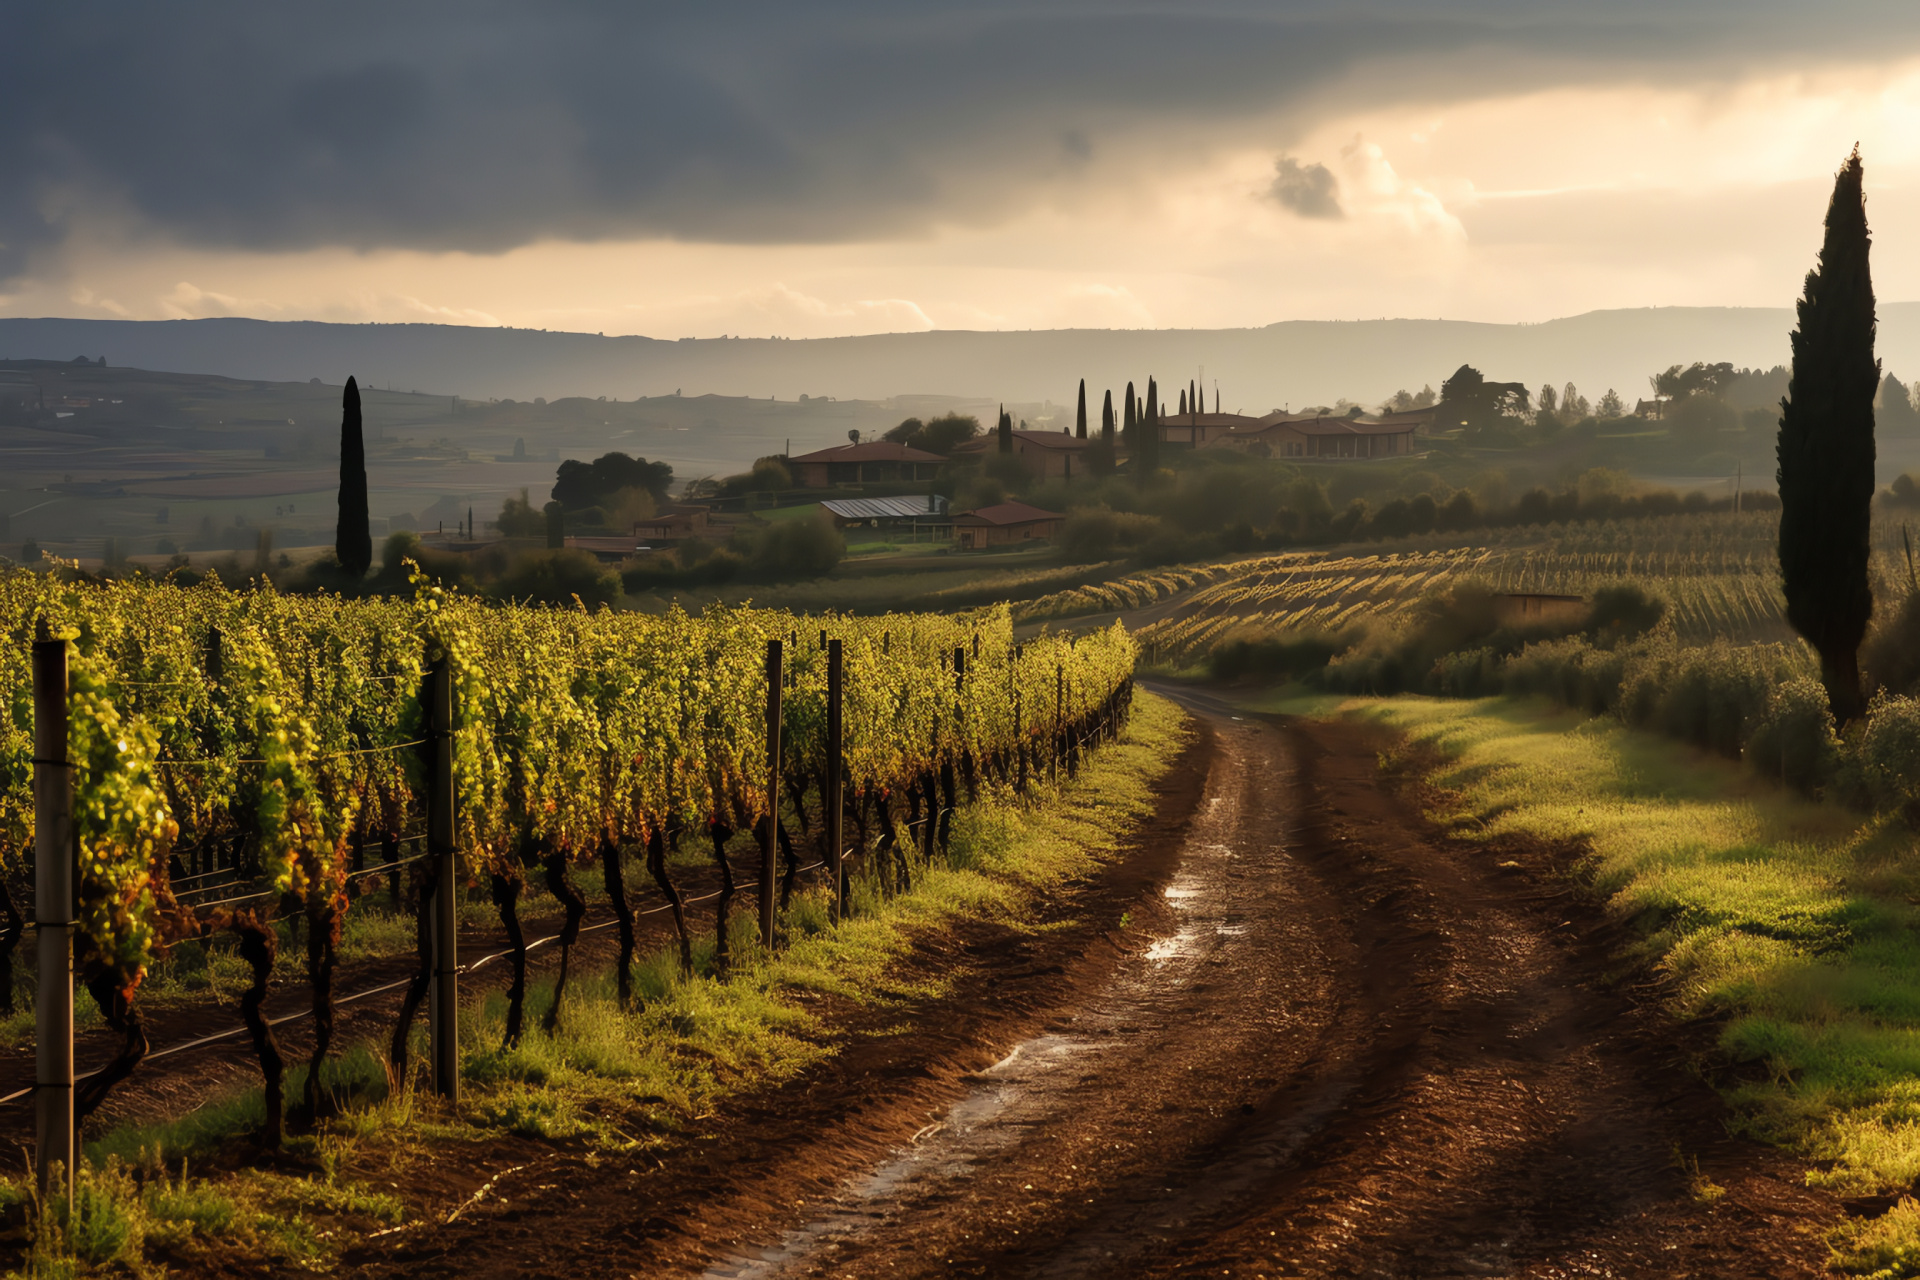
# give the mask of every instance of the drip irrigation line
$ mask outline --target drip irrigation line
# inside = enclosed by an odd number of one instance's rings
[[[168,877],[168,883],[170,887],[221,875],[237,875],[235,868],[227,867],[186,876]],[[417,834],[396,839],[394,843],[397,847],[421,842],[426,838],[424,834]],[[202,892],[223,886],[210,886],[206,889],[198,890],[190,890],[187,892]],[[380,869],[396,864],[380,863]]]
[[[187,1052],[250,1034],[251,1028],[243,1025],[148,1052],[139,1061],[143,1063]],[[418,976],[414,974],[366,990],[335,998],[332,1003],[337,1006],[359,1002],[406,986]],[[457,972],[465,976],[515,953],[509,950],[491,954],[459,966]],[[266,1019],[267,1027],[272,1028],[313,1016],[310,1008]],[[0,1097],[0,1108],[32,1095],[37,1086],[29,1086]],[[559,940],[563,934],[551,934],[530,942],[523,948],[526,953]],[[729,891],[722,889],[681,901],[683,908],[716,898]],[[621,922],[617,918],[580,929],[581,934],[613,927]],[[669,902],[634,914],[636,918],[669,910],[674,905]],[[104,1073],[105,1067],[74,1076],[75,1085]],[[794,875],[826,866],[823,860],[793,869]],[[757,887],[760,882],[756,880],[733,885],[733,894]]]
[[[366,876],[383,874],[403,866],[429,858],[432,854],[418,854],[391,862],[383,862],[348,873],[347,880]],[[255,894],[209,902],[189,902],[182,904],[197,907],[211,907],[237,901],[243,901],[277,891],[268,889]],[[186,893],[210,892],[231,887],[233,885],[214,885],[195,890],[187,890]],[[402,844],[415,843],[426,837],[410,837],[398,843]],[[202,875],[222,874],[224,872],[210,872]],[[170,884],[179,882],[170,880]]]

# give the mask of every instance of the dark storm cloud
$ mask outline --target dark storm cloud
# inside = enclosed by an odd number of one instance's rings
[[[1338,183],[1333,173],[1320,163],[1304,165],[1294,158],[1282,156],[1276,163],[1276,175],[1269,189],[1270,196],[1282,205],[1302,217],[1322,219],[1341,219],[1344,215],[1338,197]]]
[[[1615,78],[1684,66],[1690,76],[1827,55],[1888,58],[1913,46],[1920,6],[1842,0],[1832,4],[1554,0],[1201,1],[880,4],[867,0],[692,5],[488,0],[307,4],[228,0],[150,4],[32,0],[11,10],[0,88],[0,279],[91,211],[196,244],[271,250],[327,245],[503,250],[536,239],[658,234],[719,241],[828,240],[914,230],[943,215],[1019,200],[1021,183],[1072,172],[1114,139],[1148,126],[1197,134],[1297,103],[1371,57],[1394,56],[1394,72],[1366,86],[1375,99],[1414,92],[1480,93],[1523,85],[1528,76]]]

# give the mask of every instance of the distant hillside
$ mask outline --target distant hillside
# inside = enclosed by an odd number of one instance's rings
[[[1728,360],[1748,367],[1785,362],[1793,313],[1787,308],[1662,308],[1594,312],[1535,325],[1501,325],[1438,320],[1300,321],[1236,330],[1081,330],[919,333],[808,340],[710,339],[680,341],[447,325],[359,325],[226,319],[145,322],[65,319],[0,319],[0,358],[105,357],[110,365],[337,385],[351,372],[373,386],[480,398],[702,394],[880,400],[913,393],[1025,401],[1069,402],[1082,376],[1094,393],[1154,374],[1172,388],[1201,373],[1221,390],[1223,407],[1253,412],[1350,398],[1365,402],[1441,380],[1464,361],[1501,380],[1574,382],[1592,398],[1612,386],[1631,402],[1652,372],[1676,362]],[[1889,370],[1909,378],[1920,374],[1920,302],[1883,305],[1880,352]]]

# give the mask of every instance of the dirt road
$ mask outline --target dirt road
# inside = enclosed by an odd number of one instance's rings
[[[1564,850],[1476,848],[1435,838],[1412,797],[1380,782],[1377,739],[1358,726],[1269,723],[1181,694],[1209,730],[1168,784],[1162,817],[1133,858],[1062,905],[1058,929],[1035,936],[978,931],[948,940],[927,963],[970,967],[978,979],[892,1037],[858,1041],[826,1070],[695,1136],[656,1168],[590,1172],[583,1157],[548,1163],[427,1243],[363,1263],[413,1275],[568,1273],[711,1276],[1536,1276],[1783,1277],[1821,1274],[1835,1201],[1800,1188],[1798,1168],[1774,1152],[1727,1138],[1719,1098],[1683,1068],[1675,1034],[1650,997],[1604,983],[1617,939],[1563,877]]]

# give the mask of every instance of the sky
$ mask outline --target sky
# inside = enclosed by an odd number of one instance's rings
[[[1420,317],[1527,323],[1609,307],[1790,304],[1815,256],[1833,172],[1857,141],[1865,163],[1881,299],[1920,300],[1920,5],[1786,0],[1332,0],[878,4],[867,0],[723,4],[440,2],[292,6],[207,0],[163,6],[27,0],[0,106],[0,315],[157,319],[225,315],[346,321],[428,321],[672,337],[806,337],[938,329],[1249,327],[1290,319]]]

